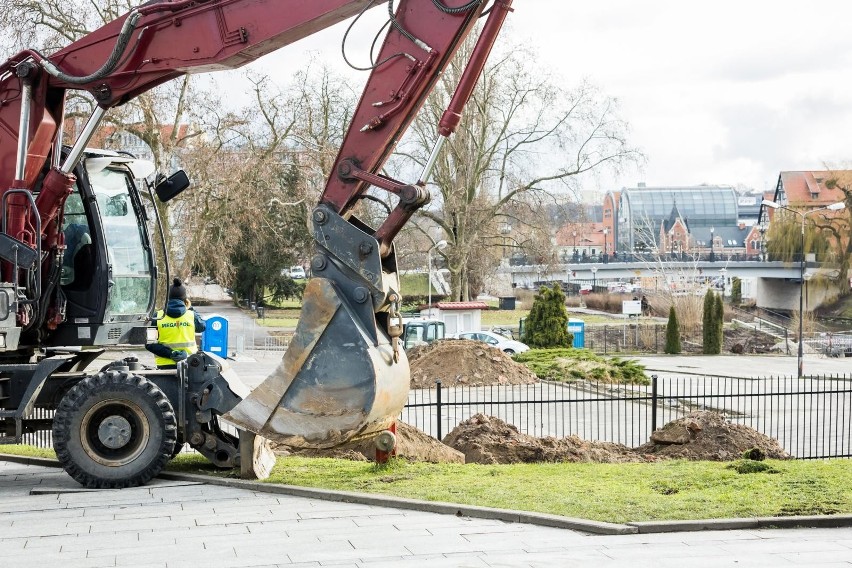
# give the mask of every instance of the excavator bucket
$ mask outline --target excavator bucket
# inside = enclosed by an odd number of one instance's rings
[[[395,355],[391,341],[384,332],[379,332],[377,341],[373,340],[353,307],[333,282],[325,278],[313,278],[307,284],[303,298],[302,314],[293,337],[281,363],[269,377],[223,417],[227,421],[269,439],[292,447],[328,448],[387,429],[394,421],[406,402],[409,388],[409,365],[402,349]]]

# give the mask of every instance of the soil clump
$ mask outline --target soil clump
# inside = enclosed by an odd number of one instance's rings
[[[538,382],[536,375],[524,365],[516,362],[506,353],[477,341],[458,339],[444,339],[422,346],[417,346],[407,352],[411,371],[411,389],[434,388],[436,379],[440,379],[443,386],[453,386],[462,385],[471,386],[532,384]]]
[[[498,418],[478,414],[462,422],[445,437],[443,443],[464,453],[466,463],[496,464],[546,462],[585,462],[608,463],[644,462],[662,459],[675,459],[725,461],[740,459],[746,451],[772,459],[787,459],[791,458],[775,440],[746,426],[730,423],[720,414],[701,410],[671,422],[654,432],[649,442],[633,449],[617,443],[586,441],[576,436],[561,438],[538,438],[518,432],[516,427]]]
[[[615,463],[649,461],[624,445],[606,442],[595,442],[585,441],[576,436],[561,438],[548,437],[538,438],[518,432],[515,426],[507,423],[499,418],[476,414],[467,420],[463,421],[444,438],[443,443],[464,453],[467,463],[496,464],[549,462],[582,462]]]
[[[445,445],[411,425],[398,421],[396,432],[397,441],[396,446],[396,455],[412,461],[421,461],[433,463],[465,463],[464,454]],[[321,457],[345,459],[356,461],[375,461],[375,449],[374,436],[360,440],[351,442],[335,448],[327,449],[311,449],[293,448],[282,445],[274,445],[274,451],[279,455],[296,455],[306,457]]]
[[[720,461],[727,461],[741,458],[745,452],[753,450],[769,459],[791,459],[790,455],[783,449],[777,441],[747,426],[731,423],[718,413],[706,411],[698,411],[673,421],[653,432],[650,441],[636,449],[639,453],[673,459]]]

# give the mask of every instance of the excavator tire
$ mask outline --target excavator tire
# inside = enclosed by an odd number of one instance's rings
[[[158,474],[172,457],[177,441],[177,423],[173,407],[164,393],[154,384],[145,378],[124,370],[111,370],[83,379],[63,397],[55,413],[53,428],[54,449],[61,464],[67,473],[85,487],[94,489],[131,487],[143,485]]]

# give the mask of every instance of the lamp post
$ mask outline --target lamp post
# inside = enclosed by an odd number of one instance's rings
[[[709,257],[710,262],[714,262],[715,260],[714,245],[714,235],[715,231],[714,227],[711,227],[710,230],[710,259]]]
[[[432,265],[431,256],[432,250],[436,248],[442,251],[448,244],[446,240],[440,240],[433,245],[427,252],[428,272],[428,311],[428,317],[431,317],[432,313],[431,290],[432,292]]]
[[[801,234],[800,281],[799,314],[798,347],[798,367],[797,376],[800,380],[803,375],[803,343],[804,295],[805,273],[805,224],[808,215],[821,211],[839,211],[845,209],[845,202],[839,202],[823,207],[807,211],[803,213],[797,210],[791,209],[771,200],[763,200],[762,205],[775,209],[783,209],[797,215],[801,218]]]
[[[591,271],[593,275],[593,284],[592,293],[596,292],[595,291],[596,283],[596,274],[598,270],[599,269],[595,266],[591,266]]]
[[[577,254],[576,241],[577,232],[575,229],[573,232],[572,230],[573,244],[573,254],[576,258]]]
[[[605,227],[603,230],[604,238],[604,252],[603,261],[604,263],[608,263],[608,243],[607,238],[608,232],[608,228]]]

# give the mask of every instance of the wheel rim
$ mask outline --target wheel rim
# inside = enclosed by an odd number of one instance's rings
[[[83,417],[80,427],[80,437],[84,451],[95,462],[110,467],[118,467],[130,463],[143,452],[147,444],[150,432],[147,418],[141,407],[128,400],[111,400],[99,402],[91,407]]]

